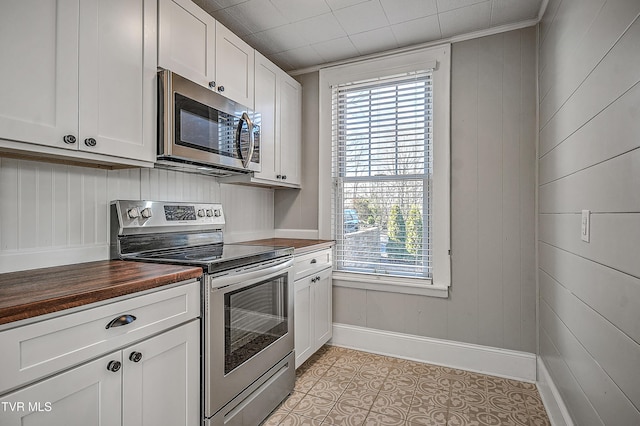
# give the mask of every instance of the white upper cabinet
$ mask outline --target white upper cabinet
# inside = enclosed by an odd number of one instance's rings
[[[77,0],[44,1],[40,0],[4,0],[0,5],[0,54],[3,64],[0,69],[0,138],[16,141],[27,142],[69,149],[77,149],[77,144],[65,144],[63,139],[66,134],[77,138],[78,122],[78,41],[79,5]]]
[[[254,49],[217,21],[216,26],[216,75],[217,91],[227,97],[249,108],[254,109]]]
[[[0,53],[6,66],[0,67],[0,130],[1,146],[8,149],[29,151],[37,154],[69,156],[92,161],[150,166],[155,157],[155,102],[156,92],[155,83],[157,40],[157,5],[153,0],[75,0],[10,0],[0,4]]]
[[[276,181],[276,175],[280,173],[278,169],[279,165],[279,151],[276,147],[276,103],[279,98],[278,91],[278,86],[279,70],[277,66],[265,58],[260,54],[256,52],[255,73],[255,106],[256,116],[259,117],[257,124],[260,125],[260,156],[261,172],[255,174],[256,178],[272,181]]]
[[[159,21],[158,35],[159,39],[158,64],[161,68],[168,69],[182,76],[203,86],[215,85],[216,20],[190,0],[159,0]]]
[[[258,185],[259,186],[299,188],[301,181],[301,85],[295,80],[262,55],[256,51],[255,70],[255,109],[260,127],[260,155],[261,171],[256,173],[252,176],[233,176],[225,179],[226,182]]]
[[[190,0],[159,0],[159,37],[158,66],[172,71],[188,79],[213,90],[249,108],[254,108],[254,49],[230,31]]]
[[[156,154],[156,103],[157,39],[156,35],[157,9],[155,0],[92,0],[80,2],[79,81],[79,149],[95,153],[126,157],[154,162]]]
[[[301,85],[295,80],[285,73],[281,71],[280,86],[279,118],[280,166],[280,178],[284,184],[300,185],[301,179]]]

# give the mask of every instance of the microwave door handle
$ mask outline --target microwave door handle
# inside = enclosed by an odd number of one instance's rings
[[[241,121],[246,121],[249,135],[249,151],[247,159],[243,159],[243,166],[247,169],[252,159],[253,154],[255,147],[255,137],[253,131],[254,126],[247,112],[244,112],[242,115]],[[238,139],[238,143],[240,142]]]

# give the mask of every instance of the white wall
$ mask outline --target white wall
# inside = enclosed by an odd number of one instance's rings
[[[229,242],[273,236],[273,190],[220,184],[216,179],[199,175],[164,170],[142,169],[107,170],[0,157],[0,273],[28,269],[104,259],[108,259],[108,206],[112,199],[139,199],[214,202],[222,202],[227,220],[225,240]]]
[[[345,324],[531,352],[536,350],[535,215],[535,186],[536,28],[530,28],[452,44],[452,117],[451,164],[452,200],[452,283],[449,299],[399,294],[334,286],[334,321]]]
[[[636,0],[551,0],[540,25],[540,69],[539,222],[540,354],[575,423],[582,425],[600,424],[613,425],[640,424],[640,254],[640,37],[640,2]],[[591,240],[587,243],[580,239],[582,209],[591,210]]]

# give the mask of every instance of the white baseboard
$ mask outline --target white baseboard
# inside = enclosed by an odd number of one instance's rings
[[[312,239],[318,239],[318,234],[319,236],[318,230],[308,229],[275,229],[275,238],[289,238]]]
[[[328,343],[354,349],[401,358],[472,371],[480,373],[533,383],[536,381],[536,355],[531,353],[508,350],[478,345],[431,338],[334,323],[333,328],[333,339]]]
[[[49,267],[109,259],[109,244],[102,244],[102,245],[67,247],[52,247],[33,249],[14,251],[7,251],[0,253],[0,273],[4,273]]]
[[[537,363],[538,375],[537,387],[547,412],[550,421],[553,426],[575,426],[563,400],[544,363],[542,358],[538,357]]]

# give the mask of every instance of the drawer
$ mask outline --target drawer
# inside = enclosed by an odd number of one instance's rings
[[[295,280],[300,279],[326,268],[332,266],[332,249],[325,249],[299,256],[295,256]]]
[[[198,280],[187,284],[95,307],[16,328],[0,332],[0,345],[3,351],[3,361],[0,365],[0,394],[10,390],[115,350],[177,325],[184,323],[200,315],[200,285]],[[135,316],[135,320],[125,325],[105,328],[111,321],[125,315]]]

